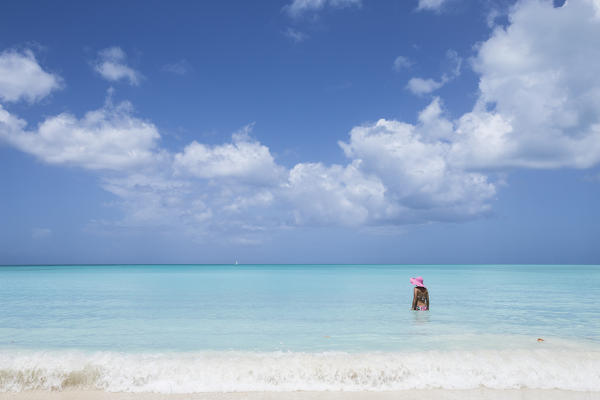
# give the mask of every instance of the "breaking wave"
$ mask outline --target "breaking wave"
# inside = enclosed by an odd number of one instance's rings
[[[487,351],[437,351],[405,353],[341,353],[335,352],[313,353],[287,352],[212,352],[139,354],[108,352],[35,352],[3,351],[0,355],[0,391],[94,389],[115,392],[143,392],[176,393],[256,391],[381,391],[415,389],[468,389],[482,387],[497,389],[560,389],[584,391],[600,391],[600,352],[541,350]]]

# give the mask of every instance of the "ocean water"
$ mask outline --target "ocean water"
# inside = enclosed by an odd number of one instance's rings
[[[81,266],[0,266],[0,391],[87,389],[114,391],[180,393],[220,391],[365,390],[508,388],[531,388],[600,391],[600,266],[554,265],[89,265]],[[410,310],[412,295],[411,276],[422,276],[430,292],[431,310],[423,313]]]

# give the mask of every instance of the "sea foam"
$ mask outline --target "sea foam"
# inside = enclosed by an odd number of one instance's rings
[[[600,391],[600,353],[557,350],[487,351],[437,351],[402,353],[388,353],[380,352],[362,353],[240,352],[214,352],[141,354],[106,352],[39,352],[3,351],[0,355],[0,391],[94,389],[115,392],[142,392],[177,393],[256,391],[380,391],[415,389],[469,389],[481,387],[496,389],[561,389],[583,391]]]

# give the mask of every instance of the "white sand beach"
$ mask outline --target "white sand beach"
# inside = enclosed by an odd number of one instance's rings
[[[472,390],[415,390],[380,392],[312,392],[308,391],[286,392],[250,392],[216,393],[172,394],[144,393],[115,393],[99,391],[64,391],[60,392],[38,391],[30,391],[15,393],[0,393],[0,399],[7,400],[596,400],[600,399],[600,392],[584,392],[560,390],[534,390],[530,389],[510,390],[476,389]]]

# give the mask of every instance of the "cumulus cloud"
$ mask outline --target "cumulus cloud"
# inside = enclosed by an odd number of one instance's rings
[[[444,134],[450,145],[448,159],[452,165],[471,170],[480,170],[510,168],[559,168],[564,167],[587,168],[600,163],[600,75],[595,72],[600,68],[600,48],[586,38],[600,37],[600,22],[596,13],[596,3],[591,0],[567,3],[563,7],[555,8],[552,3],[534,0],[518,3],[509,14],[509,26],[495,28],[489,39],[479,45],[477,54],[472,61],[473,69],[480,75],[478,99],[472,111],[453,121],[451,134]]]
[[[88,112],[80,119],[67,113],[47,118],[34,130],[27,130],[25,122],[9,113],[0,106],[0,138],[22,151],[33,155],[50,164],[62,164],[97,170],[118,170],[129,167],[151,163],[157,156],[154,152],[160,136],[154,124],[132,117],[130,103],[123,103],[117,106],[107,105],[101,109]]]
[[[276,193],[290,204],[287,208],[292,210],[295,224],[308,225],[330,224],[348,226],[376,226],[437,221],[455,221],[476,218],[490,212],[490,201],[496,196],[496,184],[484,173],[471,171],[462,164],[455,162],[452,141],[457,135],[454,123],[446,118],[440,99],[436,97],[419,115],[417,125],[398,121],[382,119],[374,123],[355,127],[350,131],[349,140],[339,143],[349,162],[344,165],[326,165],[322,163],[299,163],[290,169],[287,180]]]
[[[117,199],[115,205],[124,211],[123,219],[109,223],[103,222],[104,226],[130,229],[143,228],[151,226],[166,229],[177,227],[184,230],[195,225],[202,226],[211,216],[211,211],[202,201],[199,192],[194,196],[190,182],[174,178],[170,172],[169,165],[166,164],[142,170],[123,170],[118,174],[103,176],[101,185],[103,189],[115,195]]]
[[[285,11],[292,17],[298,17],[308,12],[317,12],[327,7],[334,8],[361,7],[362,0],[291,0],[293,1],[284,7]]]
[[[430,104],[419,113],[418,118],[420,125],[420,135],[429,141],[436,140],[441,140],[447,142],[452,141],[454,134],[454,124],[444,116],[444,112],[440,98],[436,96]]]
[[[208,146],[194,141],[186,147],[182,152],[175,155],[174,168],[179,174],[189,174],[196,177],[208,179],[219,178],[235,178],[251,183],[266,183],[274,181],[282,174],[281,167],[277,166],[267,147],[252,139],[249,135],[253,125],[249,125],[232,136],[232,143],[214,146]]]
[[[419,124],[413,125],[387,119],[353,128],[348,142],[339,142],[349,162],[343,165],[328,165],[321,163],[299,163],[289,169],[277,164],[267,147],[250,137],[250,125],[233,135],[231,142],[212,146],[193,142],[172,157],[172,167],[152,170],[150,174],[128,174],[123,178],[106,180],[105,189],[122,198],[131,222],[168,224],[175,221],[188,229],[206,232],[263,232],[265,228],[300,225],[374,226],[470,219],[487,213],[496,191],[495,185],[483,174],[466,170],[462,165],[452,163],[448,138],[453,134],[453,124],[444,118],[440,100],[436,98],[419,116]]]
[[[130,84],[135,86],[139,85],[142,77],[141,73],[133,69],[126,64],[127,57],[124,51],[119,47],[115,46],[99,51],[97,60],[94,66],[95,71],[99,73],[104,78],[109,81],[118,81],[122,79],[128,80]]]
[[[243,177],[235,176],[220,176],[209,178],[187,175],[183,176],[174,171],[171,163],[164,163],[159,167],[133,171],[124,171],[120,174],[103,178],[102,187],[117,197],[115,204],[124,211],[124,219],[110,223],[104,222],[104,228],[113,229],[143,229],[147,227],[159,228],[163,232],[176,232],[208,240],[219,238],[234,240],[241,235],[248,239],[262,235],[266,228],[276,228],[283,225],[286,215],[278,209],[280,203],[275,194],[277,187],[268,182],[262,182],[251,184]]]
[[[37,61],[34,54],[31,50],[25,50],[20,52],[15,50],[5,50],[0,55],[0,100],[7,102],[15,102],[21,100],[25,100],[31,103],[35,102],[47,96],[53,91],[62,87],[62,79],[57,75],[49,73],[43,70]]]
[[[350,133],[350,141],[340,143],[346,155],[356,160],[362,172],[379,177],[387,190],[387,196],[398,209],[393,216],[400,221],[420,220],[457,219],[478,215],[489,209],[487,201],[495,195],[495,188],[485,175],[466,171],[462,166],[452,164],[449,153],[450,145],[437,135],[428,135],[431,130],[431,125],[442,126],[446,121],[437,121],[438,115],[428,115],[436,112],[437,100],[421,114],[421,123],[416,125],[382,119],[374,124],[354,128]]]
[[[331,225],[360,226],[371,222],[374,218],[373,213],[384,214],[389,206],[386,202],[384,184],[375,176],[366,176],[358,169],[359,162],[343,166],[338,165],[326,166],[320,163],[299,163],[291,169],[288,180],[282,188],[282,194],[291,204],[295,223],[302,225]]]
[[[417,10],[421,11],[424,10],[430,11],[439,12],[441,11],[443,6],[447,3],[448,0],[419,0],[418,3]]]
[[[474,167],[507,167],[548,168],[567,167],[586,168],[600,162],[600,73],[600,47],[591,38],[600,36],[600,20],[597,13],[597,2],[590,0],[565,3],[564,7],[554,8],[551,2],[534,1],[519,2],[509,16],[510,24],[506,27],[496,27],[490,38],[479,46],[479,51],[473,62],[474,70],[480,74],[480,96],[474,110],[460,118],[457,132],[461,138],[457,151],[461,161]]]
[[[406,88],[414,94],[417,95],[422,95],[431,93],[440,88],[445,84],[445,80],[443,79],[439,81],[432,79],[415,78],[411,78],[408,82]]]

